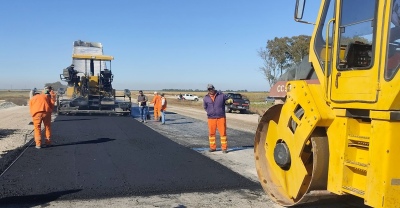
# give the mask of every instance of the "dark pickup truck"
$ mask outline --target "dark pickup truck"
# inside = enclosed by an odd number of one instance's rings
[[[245,113],[249,110],[250,102],[248,99],[244,98],[243,97],[241,94],[237,93],[227,93],[227,94],[233,101],[233,103],[225,105],[225,112],[240,111],[240,113]]]

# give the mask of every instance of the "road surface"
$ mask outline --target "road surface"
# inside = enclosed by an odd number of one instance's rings
[[[254,135],[251,129],[245,128],[255,119],[242,119],[242,129],[228,128],[229,154],[223,154],[219,151],[208,154],[207,126],[203,112],[199,111],[190,117],[186,115],[197,111],[176,109],[172,107],[167,115],[167,125],[162,125],[152,120],[145,124],[139,122],[134,113],[133,117],[83,116],[59,116],[54,118],[53,127],[54,146],[37,150],[32,146],[28,147],[24,153],[0,178],[0,204],[5,207],[133,207],[281,207],[271,202],[261,189],[255,172],[252,146]],[[337,205],[324,204],[326,205],[311,205],[306,207],[337,207]],[[236,114],[229,114],[228,118],[233,121]],[[21,128],[30,129],[23,124]],[[12,150],[5,155],[11,155]],[[354,207],[345,205],[340,207]]]

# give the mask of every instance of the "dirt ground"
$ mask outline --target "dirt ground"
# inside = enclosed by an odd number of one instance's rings
[[[185,193],[169,195],[159,195],[147,197],[139,197],[117,198],[98,200],[72,201],[54,201],[44,206],[51,207],[129,207],[281,207],[271,202],[263,191],[254,191],[242,189],[244,190],[230,190],[214,193]],[[28,106],[17,106],[0,109],[0,154],[8,153],[6,152],[22,146],[32,138],[32,132],[33,126],[29,124],[31,120]],[[228,154],[203,152],[204,155],[224,165],[234,171],[254,181],[258,181],[254,163],[253,149],[244,149],[246,150],[230,152]],[[233,128],[244,131],[255,132],[259,117],[258,115],[229,113],[227,116],[227,124],[229,128]],[[202,110],[176,106],[169,106],[168,111],[173,112],[205,121],[207,119],[204,111]]]
[[[1,109],[0,110],[1,117],[0,118],[0,158],[6,153],[10,150],[12,150],[22,146],[32,138],[32,134],[33,126],[28,124],[31,122],[31,118],[29,114],[29,108],[26,106],[17,106]]]
[[[15,106],[12,107],[0,109],[0,158],[2,158],[2,155],[10,151],[25,145],[33,136],[33,125],[29,123],[32,121],[29,112],[29,106]],[[54,114],[51,119],[54,120],[55,116]]]

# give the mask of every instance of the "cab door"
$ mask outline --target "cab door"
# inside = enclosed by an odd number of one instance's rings
[[[332,59],[332,71],[329,82],[330,87],[330,99],[336,103],[346,103],[351,102],[372,103],[377,102],[378,84],[378,63],[374,59],[374,55],[378,41],[376,36],[377,26],[377,6],[378,4],[376,0],[343,0],[337,2],[335,34],[335,41]]]

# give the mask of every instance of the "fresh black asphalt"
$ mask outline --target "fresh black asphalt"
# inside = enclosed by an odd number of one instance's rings
[[[187,143],[180,143],[181,140],[174,141],[173,137],[190,139],[190,132],[182,133],[179,129],[179,122],[173,123],[178,120],[183,121],[182,125],[187,125],[186,129],[193,125],[201,125],[206,127],[206,123],[176,114],[167,114],[167,125],[160,125],[152,120],[146,124],[139,122],[135,117],[95,116],[58,116],[52,124],[53,140],[53,146],[40,149],[30,146],[25,152],[0,179],[0,204],[15,203],[20,202],[38,204],[55,200],[90,199],[131,196],[142,196],[194,192],[213,192],[225,190],[246,189],[261,189],[260,185],[245,178],[222,165],[191,149],[195,147],[207,147],[207,131],[200,129],[193,131],[194,139],[199,140],[195,146],[191,146]],[[231,144],[236,142],[240,145],[251,145],[252,134],[244,134],[236,138],[231,136]],[[245,142],[239,142],[246,136]],[[158,133],[158,130],[165,133]]]

